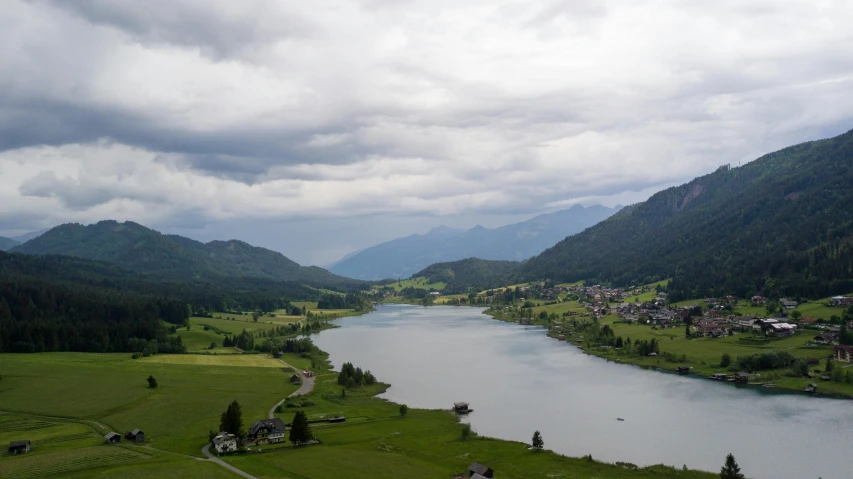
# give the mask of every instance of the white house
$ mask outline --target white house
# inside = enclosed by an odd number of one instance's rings
[[[232,452],[237,450],[237,440],[235,435],[224,432],[220,432],[220,434],[214,437],[212,443],[213,441],[214,449],[219,453]]]

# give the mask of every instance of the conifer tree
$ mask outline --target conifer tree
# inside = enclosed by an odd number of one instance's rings
[[[290,432],[289,439],[294,445],[302,445],[307,443],[313,439],[313,436],[308,421],[307,416],[301,409],[295,413]]]
[[[721,470],[720,475],[721,479],[745,479],[745,475],[740,472],[740,469],[732,454],[728,454],[726,458],[725,464]]]

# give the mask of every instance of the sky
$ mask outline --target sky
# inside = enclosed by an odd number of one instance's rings
[[[499,226],[578,204],[629,204],[727,164],[736,166],[788,145],[837,135],[853,128],[853,1],[631,0],[620,1],[388,0],[315,1],[232,0],[0,0],[0,235],[12,236],[69,222],[90,223],[106,219],[127,220],[201,240],[237,238],[281,252],[302,264],[326,265],[349,252],[443,224],[454,227]]]

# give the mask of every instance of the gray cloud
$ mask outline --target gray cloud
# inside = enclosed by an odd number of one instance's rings
[[[315,2],[166,0],[153,2],[14,0],[5,5],[0,30],[0,218],[39,217],[38,224],[118,218],[201,230],[210,223],[234,221],[306,221],[318,218],[405,216],[441,218],[499,214],[529,215],[579,202],[625,203],[642,199],[656,188],[681,182],[725,164],[749,161],[772,149],[845,131],[853,125],[853,30],[853,6],[844,3],[704,1],[526,2],[520,0]]]

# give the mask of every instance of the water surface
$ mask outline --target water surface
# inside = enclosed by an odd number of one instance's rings
[[[330,354],[334,365],[349,361],[372,372],[381,380],[393,385],[382,397],[418,408],[450,408],[455,401],[467,401],[475,411],[469,416],[473,429],[479,434],[529,443],[535,429],[542,432],[546,448],[571,456],[587,455],[610,462],[625,461],[645,466],[660,463],[719,472],[727,453],[732,452],[749,478],[853,479],[853,461],[849,460],[853,442],[853,401],[816,398],[800,395],[774,393],[766,389],[738,388],[730,384],[644,370],[586,355],[566,343],[546,337],[543,329],[495,321],[476,308],[384,305],[368,315],[337,320],[341,328],[321,332],[313,337],[316,344]]]

